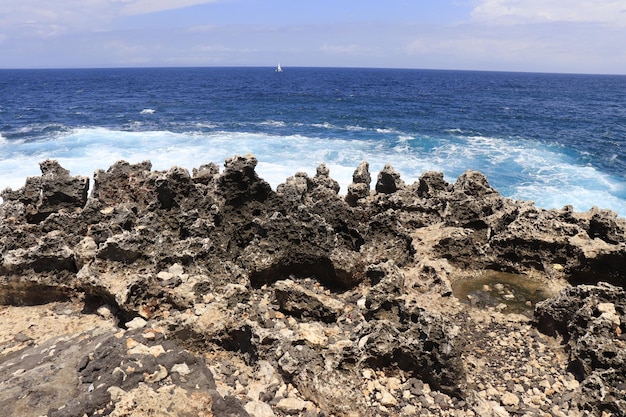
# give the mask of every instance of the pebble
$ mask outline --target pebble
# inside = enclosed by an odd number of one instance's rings
[[[176,364],[172,366],[171,371],[173,373],[175,372],[182,376],[190,375],[191,371],[187,364],[183,362],[183,363]]]
[[[135,318],[125,324],[125,327],[129,330],[133,330],[140,329],[146,326],[147,325],[147,321],[140,317],[135,317]]]
[[[503,405],[507,406],[516,406],[519,404],[520,400],[518,396],[514,394],[509,392],[505,392],[501,397],[501,401]]]
[[[272,409],[270,405],[260,401],[252,401],[247,403],[244,407],[245,411],[250,415],[256,417],[275,417],[275,414]]]
[[[280,400],[275,406],[282,411],[287,414],[293,415],[298,414],[307,409],[312,408],[312,403],[308,401],[302,400],[298,398],[292,397],[288,397]]]
[[[145,382],[150,383],[158,382],[164,379],[168,376],[168,374],[167,370],[163,365],[159,364],[157,370],[151,374],[145,375],[144,380]]]
[[[394,396],[385,389],[383,388],[380,393],[381,398],[379,400],[381,405],[389,407],[394,407],[398,405],[398,402]]]

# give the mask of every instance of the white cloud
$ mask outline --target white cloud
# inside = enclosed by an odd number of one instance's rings
[[[119,0],[120,3],[125,3],[121,10],[122,14],[127,15],[134,15],[151,13],[177,9],[220,1],[221,0]]]
[[[623,73],[626,56],[626,45],[614,40],[625,38],[625,29],[621,27],[605,27],[601,24],[581,22],[550,22],[526,24],[512,24],[507,26],[474,22],[438,30],[423,31],[406,42],[404,50],[407,55],[414,57],[414,61],[442,68],[477,69],[522,71],[603,73]]]
[[[359,45],[354,43],[350,44],[333,44],[325,43],[319,48],[322,52],[338,54],[362,54],[372,52],[372,48],[363,45]]]
[[[204,25],[200,26],[191,26],[186,30],[190,33],[199,33],[212,32],[219,28],[217,25]]]
[[[616,25],[626,25],[626,3],[622,0],[497,0],[481,0],[472,12],[472,17],[480,21],[498,21],[512,23],[557,22],[587,22],[604,23]]]
[[[514,63],[538,52],[537,44],[533,40],[514,36],[498,36],[478,30],[469,30],[435,35],[436,36],[424,35],[415,39],[406,46],[405,50],[408,55],[450,57],[447,59],[454,59],[458,62],[484,62],[493,61],[493,57],[497,56],[500,62]]]
[[[114,4],[109,0],[62,0],[54,2],[38,0],[2,0],[0,7],[0,23],[9,35],[21,37],[49,37],[75,30],[82,30],[92,28],[99,28],[106,24],[116,14]]]
[[[2,0],[0,4],[0,25],[5,32],[14,36],[27,37],[31,36],[42,37],[48,37],[74,31],[94,31],[106,29],[112,21],[118,17],[158,12],[183,8],[191,6],[215,2],[220,0],[57,0],[53,2],[48,0]]]

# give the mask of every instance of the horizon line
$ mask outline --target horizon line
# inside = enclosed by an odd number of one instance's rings
[[[596,73],[574,72],[555,72],[539,70],[519,70],[473,69],[451,68],[429,68],[407,67],[389,67],[367,66],[302,66],[304,65],[285,66],[281,63],[282,69],[351,69],[376,70],[397,70],[420,71],[477,72],[500,73],[534,74],[555,75],[583,75],[606,76],[626,76],[626,73]],[[214,69],[240,68],[261,69],[261,68],[276,69],[275,65],[208,65],[204,66],[194,65],[176,65],[170,66],[166,65],[142,66],[121,66],[70,66],[66,67],[62,66],[54,67],[0,67],[0,71],[59,70],[99,70],[166,69]]]

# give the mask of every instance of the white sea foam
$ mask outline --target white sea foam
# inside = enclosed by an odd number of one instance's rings
[[[356,125],[348,125],[350,126],[346,126],[346,130],[351,131],[359,132],[368,130],[367,128]]]
[[[153,114],[157,111],[154,109],[148,108],[144,108],[146,109],[141,110],[140,114]]]
[[[275,187],[297,172],[304,172],[313,176],[319,163],[324,163],[331,169],[331,176],[339,182],[343,194],[352,180],[352,174],[361,161],[367,160],[375,183],[376,174],[389,162],[400,173],[407,184],[416,181],[424,171],[442,171],[449,182],[454,182],[459,175],[468,169],[478,170],[486,174],[491,184],[504,195],[519,199],[532,200],[542,208],[559,208],[571,203],[577,211],[586,211],[594,205],[615,210],[622,216],[626,216],[626,193],[623,182],[602,173],[591,167],[577,165],[556,149],[526,141],[516,141],[485,137],[458,137],[447,140],[403,136],[382,140],[352,140],[340,138],[320,138],[300,135],[282,136],[245,132],[177,133],[162,131],[131,132],[110,130],[102,128],[77,129],[48,141],[24,142],[18,143],[0,139],[3,151],[0,155],[0,190],[5,187],[20,188],[27,176],[39,175],[39,162],[47,158],[55,158],[74,175],[91,176],[96,169],[106,169],[120,159],[134,163],[150,159],[155,170],[166,170],[175,165],[190,169],[212,161],[221,165],[224,160],[237,154],[253,153],[259,161],[257,173]]]
[[[323,122],[325,123],[315,123],[311,125],[312,127],[321,128],[332,130],[337,130],[341,129],[340,127],[329,123],[327,122]]]
[[[271,120],[267,120],[258,124],[262,126],[280,127],[284,127],[286,124],[286,123],[282,121]]]
[[[374,130],[378,133],[389,134],[400,134],[402,133],[394,129],[386,128],[377,128]]]
[[[586,211],[590,209],[594,206],[601,208],[610,208],[618,213],[621,217],[626,217],[626,206],[623,199],[616,197],[605,190],[590,189],[572,184],[567,184],[564,188],[563,184],[543,184],[539,183],[517,186],[515,193],[510,197],[520,200],[532,200],[538,207],[553,208],[562,208],[567,205],[571,205],[578,211]]]
[[[194,124],[195,127],[200,128],[214,129],[218,127],[218,125],[213,123],[199,122]]]

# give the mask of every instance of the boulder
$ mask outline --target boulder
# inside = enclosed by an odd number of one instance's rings
[[[23,415],[76,416],[101,414],[122,416],[139,415],[165,415],[173,412],[179,415],[216,415],[248,416],[241,404],[231,405],[228,414],[222,413],[226,400],[218,393],[211,373],[203,359],[183,349],[164,337],[163,333],[153,329],[126,331],[105,327],[70,336],[55,337],[44,343],[16,353],[29,359],[25,361],[5,361],[0,366],[3,389],[0,393],[6,415]],[[30,393],[26,396],[19,394],[26,391]]]
[[[623,388],[626,384],[626,290],[603,282],[596,285],[581,285],[564,289],[557,296],[537,304],[535,311],[535,318],[538,329],[550,335],[561,335],[568,348],[570,370],[581,380],[582,396],[579,407],[591,411],[595,416],[610,411],[619,414],[626,410],[626,395]]]
[[[44,220],[53,213],[61,211],[72,211],[83,208],[86,204],[89,185],[89,178],[78,176],[74,177],[55,160],[47,160],[40,163],[42,176],[27,179],[24,187],[18,191],[4,190],[1,195],[4,201],[18,201],[24,204],[26,216],[29,223],[38,223]]]
[[[223,173],[219,178],[219,192],[224,198],[227,204],[232,206],[236,206],[241,204],[248,200],[253,200],[263,202],[273,193],[269,184],[265,181],[259,178],[255,171],[258,160],[252,155],[236,156],[225,161]]]
[[[353,182],[348,187],[346,198],[346,202],[351,206],[355,206],[359,200],[366,198],[370,195],[371,177],[369,170],[369,163],[366,161],[362,161],[353,173]]]
[[[377,182],[375,186],[376,192],[384,194],[391,194],[404,187],[404,182],[401,180],[400,175],[390,164],[386,164],[383,169],[378,175]]]

